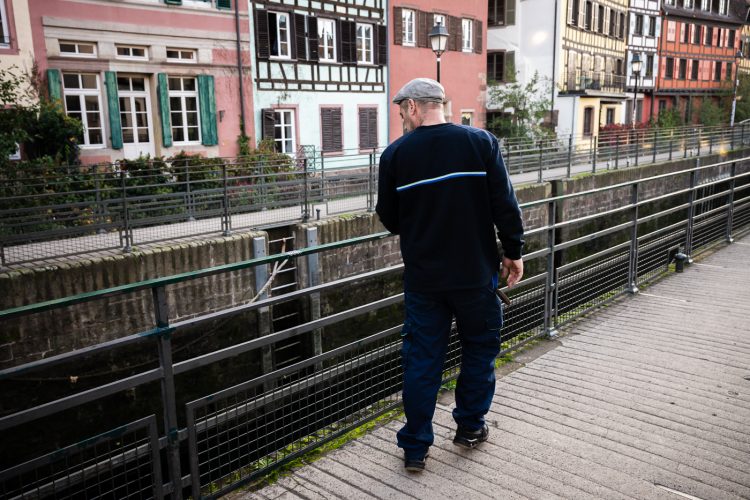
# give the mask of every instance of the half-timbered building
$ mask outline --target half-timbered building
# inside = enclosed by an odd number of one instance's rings
[[[561,57],[558,84],[560,88],[559,99],[559,131],[566,131],[587,142],[589,138],[597,135],[600,126],[609,123],[622,123],[623,105],[626,98],[625,89],[625,66],[628,0],[566,0],[566,14],[563,19]]]
[[[628,99],[626,108],[625,123],[631,123],[634,118],[637,123],[648,121],[653,111],[653,95],[656,85],[656,77],[659,63],[658,54],[658,43],[661,31],[660,0],[630,0],[626,85],[629,94],[638,90],[634,116],[633,111],[633,104],[635,97]],[[633,71],[632,64],[633,58],[637,54],[641,64],[641,68],[637,76]]]
[[[387,41],[385,0],[257,0],[252,2],[251,28],[252,34],[254,119],[259,139],[273,140],[279,152],[295,154],[301,146],[313,146],[318,150],[330,155],[369,151],[387,143]]]
[[[662,30],[660,41],[660,69],[657,81],[656,104],[656,113],[674,107],[678,108],[683,119],[689,123],[698,123],[700,105],[707,100],[718,101],[720,95],[731,91],[738,63],[737,53],[740,46],[743,25],[747,16],[748,7],[744,0],[664,0]]]
[[[484,91],[487,77],[485,73],[485,45],[487,10],[487,0],[464,0],[460,2],[449,0],[393,0],[388,3],[391,17],[390,42],[390,81],[391,97],[406,83],[416,77],[437,78],[437,65],[436,56],[432,51],[428,34],[437,23],[448,29],[449,35],[446,52],[442,54],[440,80],[446,91],[445,118],[451,122],[480,127],[485,125]],[[398,114],[393,108],[389,126],[389,137],[392,141],[403,134],[402,124]]]

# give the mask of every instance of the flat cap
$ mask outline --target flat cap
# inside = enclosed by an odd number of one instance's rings
[[[407,99],[411,99],[417,101],[433,102],[442,103],[445,101],[445,92],[443,86],[438,82],[432,79],[426,78],[416,78],[404,85],[398,92],[393,99],[394,103],[398,104]]]

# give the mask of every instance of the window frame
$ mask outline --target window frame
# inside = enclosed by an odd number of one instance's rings
[[[473,127],[474,125],[474,110],[462,110],[460,111],[461,117],[461,125]],[[468,117],[469,124],[464,123],[464,119],[466,117]]]
[[[166,49],[167,57],[166,61],[171,63],[188,64],[197,64],[197,49],[186,48],[172,47],[167,47]],[[180,57],[174,58],[168,55],[170,51],[177,51]],[[188,59],[181,57],[185,53],[191,53],[194,57]]]
[[[667,79],[673,79],[674,77],[674,58],[672,57],[666,57],[665,60],[665,73],[664,78]]]
[[[647,54],[646,58],[645,71],[645,77],[651,77],[651,79],[654,75],[654,54]]]
[[[583,116],[582,131],[584,136],[592,136],[594,127],[593,128],[593,124],[594,106],[585,106],[583,112],[584,112]],[[590,113],[588,119],[587,118],[587,113]]]
[[[678,71],[678,79],[682,80],[686,80],[687,78],[687,59],[683,58],[679,58]]]
[[[79,72],[66,72],[61,74],[62,97],[64,109],[67,116],[70,116],[66,97],[70,96],[74,96],[78,97],[81,110],[81,122],[83,126],[83,143],[78,145],[83,149],[102,149],[106,147],[106,131],[103,113],[102,104],[100,77],[99,73]],[[101,134],[101,143],[91,143],[89,137],[88,116],[88,112],[86,108],[86,97],[96,96],[97,100],[98,110]],[[65,85],[65,75],[77,75],[80,87],[68,89]],[[96,84],[96,88],[82,88],[82,75],[90,75],[94,76]]]
[[[461,20],[461,51],[466,53],[473,52],[474,46],[474,28],[473,30],[474,21],[473,19],[463,18]]]
[[[318,35],[318,61],[327,63],[336,62],[338,57],[337,50],[337,38],[336,23],[334,19],[328,18],[318,18],[317,23]],[[330,26],[331,30],[331,46],[329,47],[326,39],[324,36],[327,26]],[[332,52],[332,57],[327,57],[327,52]]]
[[[198,145],[202,144],[202,134],[200,116],[200,101],[198,83],[196,76],[177,75],[169,75],[168,73],[167,78],[168,83],[167,88],[167,94],[169,106],[170,128],[173,138],[173,145]],[[189,127],[187,117],[188,113],[185,99],[195,97],[195,104],[197,123],[198,138],[194,140],[189,140]],[[171,98],[180,98],[181,105],[182,125],[178,126],[183,129],[183,136],[186,140],[180,141],[174,139],[177,136],[174,132],[175,126],[172,122],[172,115],[175,111],[171,107]],[[172,90],[169,86],[169,80],[176,78],[181,79],[181,90]],[[194,91],[184,90],[184,80],[192,79],[195,83]]]
[[[273,28],[275,32],[278,54],[273,54],[274,46],[269,37],[269,50],[270,58],[275,59],[282,59],[287,60],[292,59],[292,44],[291,40],[292,22],[291,16],[289,12],[268,10],[269,20],[269,32],[271,28],[271,15],[275,15],[275,22]],[[286,38],[282,43],[281,33],[281,29],[279,20],[280,16],[286,18]],[[281,54],[281,48],[284,41],[286,44],[286,54]]]
[[[293,108],[273,108],[274,116],[274,138],[273,136],[274,145],[277,151],[288,155],[292,155],[296,154],[296,125],[295,114],[296,110]],[[291,140],[292,148],[293,149],[289,152],[283,150],[287,140]],[[287,114],[288,112],[290,115],[289,123],[285,123],[284,120],[280,120],[278,116]],[[277,128],[282,129],[282,137],[278,140],[275,133]],[[284,130],[287,125],[290,129],[290,137],[286,138]],[[276,147],[279,143],[282,147]]]
[[[643,36],[644,30],[644,15],[642,14],[636,14],[635,17],[635,26],[633,34],[636,36]]]
[[[149,51],[147,46],[134,45],[124,44],[115,44],[115,58],[123,60],[132,60],[145,61],[149,60]],[[145,52],[143,56],[132,56],[132,49],[141,49]],[[122,55],[118,52],[120,48],[125,48],[130,49],[131,55]]]
[[[415,28],[416,22],[416,11],[412,9],[402,9],[402,46],[416,47],[416,32]]]
[[[649,25],[648,36],[653,37],[657,36],[656,35],[656,31],[657,17],[655,16],[649,16]]]
[[[88,58],[98,58],[98,47],[96,42],[90,42],[67,40],[58,40],[58,45],[60,52],[60,56],[65,57]],[[87,45],[92,47],[92,53],[83,53],[79,51],[79,45]],[[75,52],[63,51],[63,45],[74,45],[76,50]]]
[[[357,64],[374,64],[374,27],[372,24],[364,23],[356,23],[355,32],[355,47]],[[360,57],[360,53],[364,56],[368,50],[364,46],[365,42],[368,41],[368,37],[360,37],[359,31],[361,27],[364,33],[365,28],[369,29],[369,40],[370,50],[369,48],[370,55],[369,60]],[[361,51],[359,47],[360,38],[362,38],[363,49]]]
[[[0,48],[5,49],[11,48],[11,44],[12,40],[10,29],[9,15],[8,13],[9,9],[7,9],[4,0],[0,0],[0,29],[2,29],[2,33],[4,34],[4,38],[0,38]],[[4,40],[7,39],[7,42]]]
[[[713,81],[721,81],[722,79],[722,61],[715,61],[714,64],[714,70]]]
[[[488,5],[488,26],[505,26],[505,21],[506,0],[489,0]],[[497,21],[501,18],[503,19],[499,22]],[[494,17],[492,13],[494,9]]]

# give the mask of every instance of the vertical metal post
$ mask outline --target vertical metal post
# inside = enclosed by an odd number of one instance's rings
[[[744,122],[740,124],[741,128],[741,143],[743,147],[745,144],[745,126],[746,124]]]
[[[673,138],[674,140],[673,131],[670,135],[669,146],[669,155],[668,159],[671,161],[673,157]]]
[[[374,149],[369,156],[368,186],[368,190],[367,209],[368,212],[373,212],[375,208],[374,197],[375,184],[374,180],[375,158],[375,154]]]
[[[570,178],[571,174],[572,160],[572,146],[573,138],[572,133],[569,138],[568,144],[567,165],[567,173],[566,178]]]
[[[732,125],[730,130],[731,138],[731,149],[734,150],[735,148],[735,129],[734,125]]]
[[[709,137],[709,154],[712,154],[713,150],[713,135],[710,134]]]
[[[222,225],[222,232],[224,236],[230,236],[232,231],[231,228],[231,220],[228,189],[228,176],[226,163],[222,165],[223,185],[223,211],[221,223]]]
[[[686,131],[683,134],[683,158],[687,158],[688,144],[688,139],[689,133],[690,132]]]
[[[306,256],[308,288],[320,284],[320,277],[319,254],[315,253]],[[319,319],[321,315],[320,293],[316,292],[309,295],[310,315],[309,321],[313,321]],[[322,329],[317,329],[312,332],[313,348],[313,355],[317,355],[322,354],[323,350],[322,341]],[[306,229],[306,246],[311,247],[319,245],[317,227],[310,227]]]
[[[507,167],[509,174],[511,171],[511,157],[512,149],[510,144],[508,144],[507,149],[508,149],[507,156]]]
[[[160,367],[162,371],[161,387],[164,417],[164,427],[167,440],[167,446],[166,451],[170,481],[172,485],[172,491],[171,498],[182,499],[182,478],[180,458],[180,451],[179,430],[177,418],[176,401],[172,355],[171,332],[161,332],[158,338],[158,347]],[[152,289],[152,295],[155,314],[156,326],[162,328],[169,327],[169,313],[165,287],[161,286]]]
[[[629,266],[627,291],[632,294],[638,293],[637,282],[638,250],[638,182],[634,182],[631,188],[631,204],[633,207],[631,219],[632,226],[631,229],[631,236],[629,258]]]
[[[541,183],[543,182],[543,177],[542,158],[543,152],[542,145],[542,141],[539,141],[538,146],[539,146],[538,163],[538,182]]]
[[[593,140],[593,154],[592,169],[592,173],[596,173],[596,167],[598,159],[597,157],[598,155],[598,137],[594,135]]]
[[[686,233],[685,253],[688,257],[688,263],[692,263],[692,246],[695,210],[695,203],[697,179],[697,169],[690,172],[690,188],[688,206],[688,223]],[[696,167],[698,167],[700,163],[699,157],[696,162]]]
[[[126,171],[120,170],[121,186],[122,208],[124,242],[123,245],[123,252],[132,252],[133,239],[130,226],[129,215],[129,210],[127,198]]]
[[[556,284],[555,255],[555,232],[556,210],[556,202],[553,200],[547,203],[548,216],[547,225],[547,248],[548,252],[547,259],[547,269],[545,286],[544,309],[544,330],[548,338],[556,338],[558,333],[555,327],[557,313],[553,306],[555,304]]]
[[[652,158],[652,163],[656,163],[657,158],[658,144],[658,132],[655,128],[654,133],[654,135],[652,147],[653,151],[651,152],[653,153]]]
[[[192,198],[192,193],[190,175],[190,166],[186,163],[185,167],[186,191],[186,201],[187,205],[188,221],[195,221],[194,212],[194,204]]]
[[[730,169],[730,191],[728,196],[727,209],[726,239],[727,243],[733,243],[734,240],[732,236],[733,223],[734,201],[736,169],[736,162],[732,162]]]
[[[638,166],[639,162],[640,148],[640,138],[639,134],[637,130],[634,130],[635,136],[635,166]]]
[[[303,165],[303,198],[302,221],[306,223],[309,219],[310,212],[309,207],[309,189],[308,168],[307,159],[305,158],[302,163]]]
[[[613,168],[617,169],[619,165],[619,135],[616,136],[616,141],[615,160],[615,167]]]
[[[702,130],[703,129],[699,128],[696,130],[697,140],[697,146],[696,144],[697,150],[697,156],[701,156],[701,146],[702,134]]]
[[[91,170],[91,174],[94,178],[95,196],[95,202],[96,206],[95,213],[95,218],[96,224],[103,224],[105,220],[104,214],[105,210],[102,201],[101,195],[100,180],[96,170],[96,165],[92,165]],[[103,234],[106,232],[102,227],[96,232],[99,234]]]
[[[589,152],[590,158],[592,165],[592,171],[593,171],[595,167],[593,166],[595,163],[595,143],[594,136],[591,136],[590,139]]]
[[[321,201],[327,203],[326,188],[326,181],[324,155],[321,150],[320,156],[321,176]]]
[[[255,294],[258,294],[258,300],[266,299],[269,295],[267,289],[263,293],[259,294],[269,279],[269,266],[266,264],[253,267],[254,275]],[[270,307],[262,307],[258,309],[258,334],[260,338],[272,334],[272,324],[270,311]],[[263,374],[271,373],[274,369],[273,362],[273,349],[272,345],[268,345],[261,348],[261,365]],[[253,237],[253,258],[256,259],[262,258],[267,256],[266,243],[266,237]],[[272,382],[264,382],[264,392],[270,392],[276,385]]]

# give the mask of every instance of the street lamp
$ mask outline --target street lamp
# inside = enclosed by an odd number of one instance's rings
[[[733,97],[731,113],[730,122],[730,127],[734,127],[735,116],[737,97],[737,91],[739,84],[739,62],[735,62],[735,74],[733,90]],[[736,54],[736,59],[741,59],[743,56],[742,50],[738,50]]]
[[[638,53],[634,53],[631,64],[632,72],[633,76],[635,76],[634,99],[633,101],[632,120],[631,127],[635,128],[636,119],[637,115],[637,102],[638,86],[639,80],[642,64],[642,62]]]
[[[441,22],[437,22],[433,27],[429,34],[430,41],[432,49],[436,56],[437,60],[437,81],[440,82],[440,56],[445,52],[447,43],[449,36],[447,29],[443,26]]]

